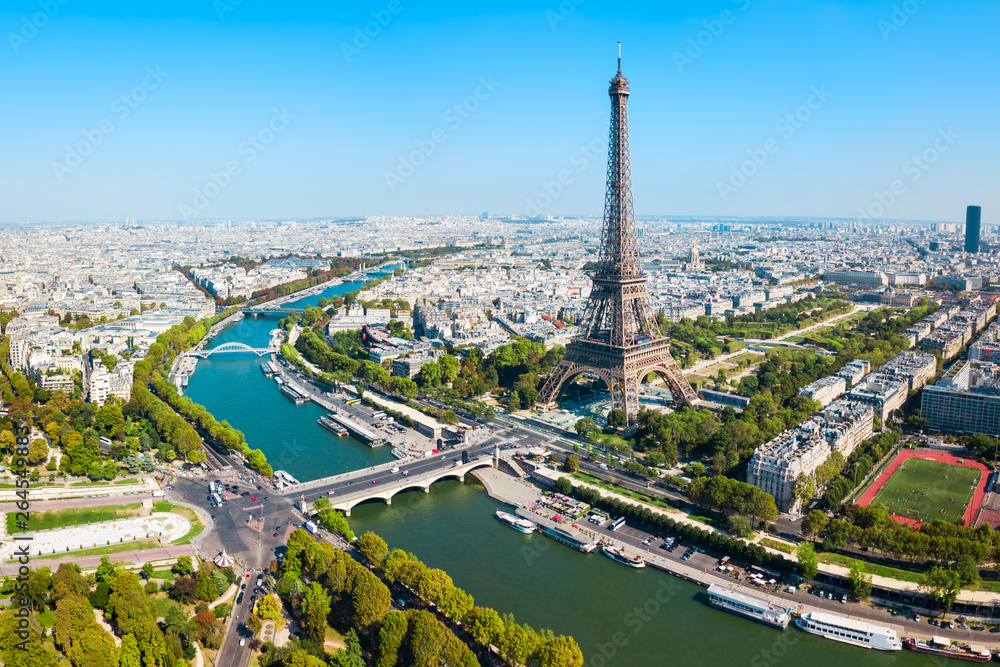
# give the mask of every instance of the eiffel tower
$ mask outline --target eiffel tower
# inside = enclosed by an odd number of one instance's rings
[[[669,341],[662,336],[655,321],[646,285],[647,278],[641,268],[632,198],[628,130],[628,99],[630,92],[628,82],[622,75],[619,43],[618,73],[610,83],[611,115],[606,197],[598,263],[591,277],[593,284],[579,334],[567,346],[565,357],[549,376],[539,395],[537,407],[545,412],[557,404],[564,386],[580,373],[589,372],[601,378],[610,390],[613,408],[622,410],[632,423],[638,411],[639,384],[650,372],[662,375],[676,398],[690,405],[699,400],[669,352]]]

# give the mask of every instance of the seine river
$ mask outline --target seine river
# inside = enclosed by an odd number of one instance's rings
[[[357,533],[373,529],[391,545],[414,553],[430,566],[445,569],[457,584],[475,597],[476,603],[514,614],[518,621],[575,637],[584,651],[587,667],[619,666],[702,665],[766,667],[772,665],[821,667],[869,665],[935,665],[943,662],[906,651],[891,654],[852,647],[806,634],[794,628],[781,632],[709,607],[702,588],[650,568],[636,572],[597,554],[583,555],[539,535],[526,536],[503,526],[491,516],[499,506],[480,489],[449,480],[432,485],[431,493],[408,492],[395,497],[391,507],[378,502],[355,507],[350,522]],[[324,411],[312,404],[297,407],[278,392],[276,384],[262,375],[256,356],[220,356],[199,362],[185,394],[244,432],[250,445],[263,451],[272,465],[306,481],[390,460],[388,448],[373,450],[350,438],[338,438],[315,423]],[[209,346],[235,341],[263,347],[278,318],[250,318],[225,328]],[[324,291],[326,297],[356,289],[357,284],[345,284]],[[315,304],[319,295],[293,307]]]

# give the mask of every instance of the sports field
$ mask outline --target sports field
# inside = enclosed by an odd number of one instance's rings
[[[982,475],[981,470],[922,458],[910,458],[905,460],[878,491],[870,503],[886,505],[891,513],[903,518],[919,521],[943,520],[953,522],[964,515]]]

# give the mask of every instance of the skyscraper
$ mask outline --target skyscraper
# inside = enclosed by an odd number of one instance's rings
[[[629,151],[628,114],[629,86],[621,71],[620,52],[618,70],[608,89],[612,107],[606,197],[598,264],[592,278],[593,284],[579,334],[567,347],[565,357],[549,376],[538,397],[539,408],[547,411],[557,403],[565,385],[580,373],[588,372],[601,378],[609,388],[613,408],[623,411],[632,422],[638,410],[639,384],[650,373],[657,373],[665,379],[676,399],[691,405],[699,400],[670,354],[670,341],[661,335],[654,316],[639,255],[639,246],[633,208]]]
[[[965,252],[970,253],[978,253],[980,245],[981,207],[977,206],[968,206],[965,230]]]

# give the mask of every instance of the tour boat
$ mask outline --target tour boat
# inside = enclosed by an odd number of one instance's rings
[[[323,428],[341,437],[348,435],[348,430],[340,424],[334,421],[330,416],[326,415],[319,418],[317,421]]]
[[[734,614],[743,616],[782,630],[786,629],[790,621],[790,611],[786,608],[772,603],[769,598],[759,596],[721,584],[713,583],[708,587],[709,602],[712,606]]]
[[[501,522],[518,531],[525,534],[530,534],[535,531],[536,525],[530,521],[498,510],[495,515]]]
[[[623,548],[617,548],[606,545],[602,547],[602,552],[611,559],[633,568],[644,568],[646,565],[645,561],[639,557],[625,552]]]
[[[905,643],[907,648],[917,652],[926,653],[938,656],[952,658],[981,663],[989,662],[992,658],[991,652],[986,648],[975,646],[961,646],[954,644],[947,637],[934,636],[931,641],[912,638],[906,638]]]
[[[806,632],[860,647],[886,651],[902,650],[902,643],[896,631],[891,628],[824,612],[807,612],[796,620],[796,625]]]

